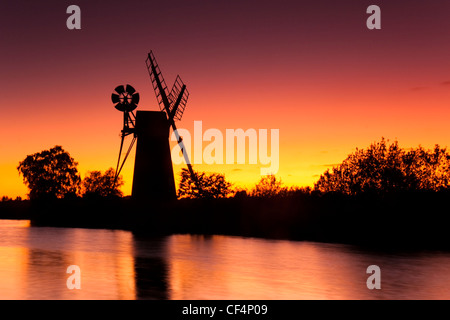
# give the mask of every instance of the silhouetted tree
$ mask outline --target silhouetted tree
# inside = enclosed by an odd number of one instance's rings
[[[76,167],[79,164],[70,156],[68,152],[64,151],[61,146],[56,146],[49,150],[45,150],[28,156],[21,162],[17,168],[20,174],[22,174],[24,182],[30,190],[29,195],[29,199],[46,198],[62,198],[68,195],[76,195],[79,190],[81,180]]]
[[[226,181],[224,175],[215,173],[211,174],[207,174],[203,172],[195,172],[200,188],[198,188],[194,181],[193,181],[189,171],[186,169],[182,169],[181,176],[181,180],[179,185],[178,194],[178,198],[224,198],[228,196],[233,192],[231,188],[232,184]]]
[[[250,192],[250,196],[255,197],[261,197],[265,198],[277,196],[282,196],[286,195],[289,189],[283,185],[281,179],[277,179],[275,175],[265,175],[260,180]]]
[[[246,189],[239,187],[235,187],[233,191],[235,199],[236,198],[246,198],[248,197],[248,193]]]
[[[390,145],[383,137],[381,142],[373,143],[366,149],[361,149],[350,155],[339,165],[325,172],[315,184],[315,190],[322,192],[338,192],[346,194],[358,194],[364,192],[387,192],[396,191],[429,190],[436,191],[449,188],[450,174],[450,155],[445,148],[441,149],[437,144],[433,150],[426,150],[421,147],[407,151],[399,147],[397,140]]]
[[[82,182],[82,192],[83,196],[100,196],[104,197],[109,196],[117,196],[121,197],[123,195],[121,190],[118,189],[124,184],[122,177],[123,176],[119,176],[113,189],[115,174],[114,168],[109,168],[103,175],[101,171],[92,171],[88,172]]]

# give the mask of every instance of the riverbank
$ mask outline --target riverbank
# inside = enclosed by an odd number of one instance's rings
[[[262,199],[249,197],[203,200],[184,199],[168,203],[156,202],[136,202],[127,198],[68,199],[45,202],[23,202],[0,203],[0,217],[6,219],[30,219],[33,226],[73,227],[130,230],[136,233],[148,235],[183,234],[230,235],[271,239],[303,240],[336,243],[345,243],[384,248],[450,249],[450,236],[448,229],[450,218],[446,209],[449,197],[449,192],[417,193],[410,192],[382,195],[347,196],[336,194],[303,194],[287,197]]]

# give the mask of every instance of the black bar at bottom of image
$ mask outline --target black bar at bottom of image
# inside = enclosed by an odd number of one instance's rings
[[[5,313],[9,309],[17,315],[24,315],[30,311],[30,315],[43,314],[50,318],[54,317],[60,319],[62,315],[85,316],[95,319],[102,319],[110,315],[118,318],[123,317],[130,319],[275,319],[309,319],[329,317],[334,318],[341,316],[349,317],[354,316],[360,319],[379,317],[392,316],[397,314],[403,317],[414,314],[420,309],[428,314],[447,310],[447,301],[437,302],[431,301],[433,305],[430,309],[430,301],[424,303],[417,303],[417,301],[391,301],[319,300],[162,300],[118,301],[111,300],[105,301],[65,301],[2,301],[0,306]]]

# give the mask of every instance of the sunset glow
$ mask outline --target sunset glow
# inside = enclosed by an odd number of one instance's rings
[[[0,39],[3,49],[0,54],[0,84],[2,88],[0,127],[0,196],[25,197],[28,192],[16,168],[25,156],[60,144],[79,164],[78,169],[82,177],[90,170],[105,170],[116,165],[123,116],[113,108],[109,96],[118,84],[132,84],[140,94],[139,110],[159,110],[144,62],[148,52],[153,49],[169,87],[178,73],[189,88],[190,98],[183,119],[177,123],[178,128],[193,130],[194,121],[201,120],[204,128],[229,129],[280,129],[280,166],[277,175],[286,185],[311,186],[327,168],[340,162],[357,147],[363,148],[383,137],[397,141],[405,148],[421,145],[429,149],[436,144],[450,147],[450,109],[449,38],[450,32],[449,3],[430,3],[423,1],[377,1],[382,9],[382,30],[367,30],[366,25],[368,1],[265,1],[164,2],[159,4],[129,0],[125,11],[122,2],[109,1],[107,5],[85,1],[76,1],[82,11],[82,30],[68,30],[65,26],[67,1],[0,3],[0,11],[5,13],[0,23]],[[247,164],[202,165],[194,165],[194,170],[224,173],[226,178],[237,186],[250,187],[260,179],[260,166]],[[131,193],[134,151],[123,171],[125,196]],[[177,182],[182,166],[177,164],[174,168]]]

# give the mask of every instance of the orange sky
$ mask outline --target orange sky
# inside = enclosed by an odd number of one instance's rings
[[[399,1],[378,1],[382,11],[382,30],[368,30],[365,24],[368,2],[347,0],[337,3],[330,1],[285,1],[281,6],[272,1],[213,2],[158,4],[129,1],[127,12],[113,4],[101,6],[83,0],[78,3],[82,10],[82,30],[67,30],[65,8],[71,3],[35,4],[16,2],[0,4],[0,12],[10,12],[0,23],[0,42],[6,45],[0,54],[0,83],[4,93],[0,103],[2,114],[0,121],[0,196],[25,196],[27,191],[15,167],[29,154],[60,145],[75,158],[82,177],[89,170],[105,170],[116,165],[123,116],[113,108],[109,97],[116,85],[131,83],[141,95],[139,110],[158,110],[157,104],[144,63],[148,51],[153,49],[169,87],[178,73],[187,85],[190,97],[186,111],[178,127],[192,130],[194,120],[202,120],[204,131],[210,128],[224,129],[280,129],[280,167],[277,175],[288,185],[312,185],[328,166],[338,163],[357,147],[366,147],[383,136],[392,140],[397,139],[402,147],[450,145],[449,118],[450,79],[449,68],[450,45],[448,41],[450,33],[449,4],[411,1],[407,7]],[[240,186],[250,186],[260,179],[260,165],[194,165],[195,170],[225,173],[228,180]],[[125,179],[124,194],[131,193],[133,162],[131,157],[122,171]],[[182,166],[175,166],[176,179]]]

